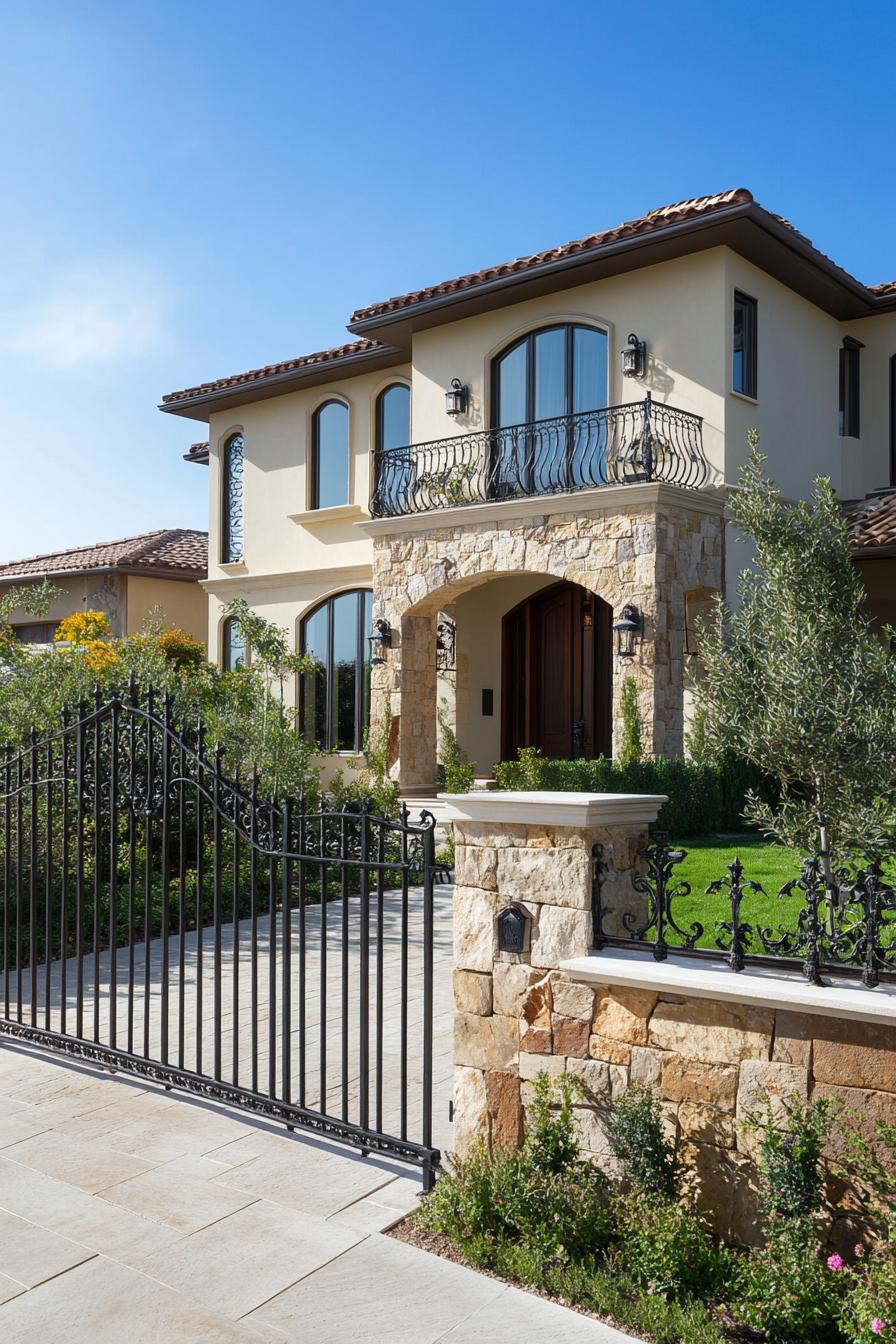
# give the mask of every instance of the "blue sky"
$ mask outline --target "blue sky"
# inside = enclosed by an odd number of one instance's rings
[[[791,218],[824,251],[868,283],[896,277],[893,69],[896,9],[892,3],[661,4],[643,0],[540,4],[511,2],[267,4],[0,0],[0,244],[0,370],[2,517],[0,560],[164,526],[205,526],[207,475],[180,457],[205,426],[159,414],[155,406],[164,391],[338,343],[353,307],[590,232],[684,197],[745,184],[763,204]]]

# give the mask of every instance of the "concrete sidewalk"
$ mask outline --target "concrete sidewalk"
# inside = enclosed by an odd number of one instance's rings
[[[221,1344],[264,1340],[316,1344],[502,1344],[506,1341],[624,1344],[628,1337],[583,1317],[380,1234],[417,1202],[419,1179],[399,1166],[286,1131],[264,1120],[60,1059],[18,1044],[0,1043],[0,1335],[13,1344]]]

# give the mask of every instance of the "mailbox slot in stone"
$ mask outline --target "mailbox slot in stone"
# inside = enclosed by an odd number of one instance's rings
[[[501,952],[522,954],[526,949],[529,916],[525,909],[517,905],[509,905],[500,911],[497,916],[498,950]]]

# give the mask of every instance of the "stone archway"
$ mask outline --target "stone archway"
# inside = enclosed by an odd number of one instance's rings
[[[373,677],[373,717],[398,719],[399,780],[406,791],[430,791],[435,783],[436,728],[435,723],[436,675],[435,626],[438,611],[472,589],[500,577],[529,575],[578,584],[606,602],[617,617],[626,603],[636,606],[643,620],[643,635],[631,659],[612,659],[612,702],[618,707],[625,677],[634,678],[645,728],[645,750],[658,756],[682,753],[684,720],[685,591],[702,586],[722,587],[723,503],[712,494],[656,485],[637,485],[588,493],[574,513],[568,502],[554,514],[514,512],[505,517],[470,509],[443,511],[439,516],[384,520],[365,525],[374,538],[374,615],[386,617],[394,632],[394,645]],[[615,717],[614,739],[622,727]],[[551,501],[536,501],[546,511]]]

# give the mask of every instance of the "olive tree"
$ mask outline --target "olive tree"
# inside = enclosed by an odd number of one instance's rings
[[[729,508],[734,526],[755,546],[752,567],[740,574],[737,603],[732,610],[720,599],[702,629],[700,678],[695,689],[708,744],[715,753],[728,750],[754,763],[778,782],[775,802],[748,793],[745,815],[767,834],[804,852],[818,850],[828,865],[893,850],[896,809],[896,663],[887,646],[892,632],[875,633],[866,608],[862,583],[849,554],[845,521],[828,479],[816,478],[809,500],[788,503],[765,474],[755,432],[750,435],[751,454]]]

